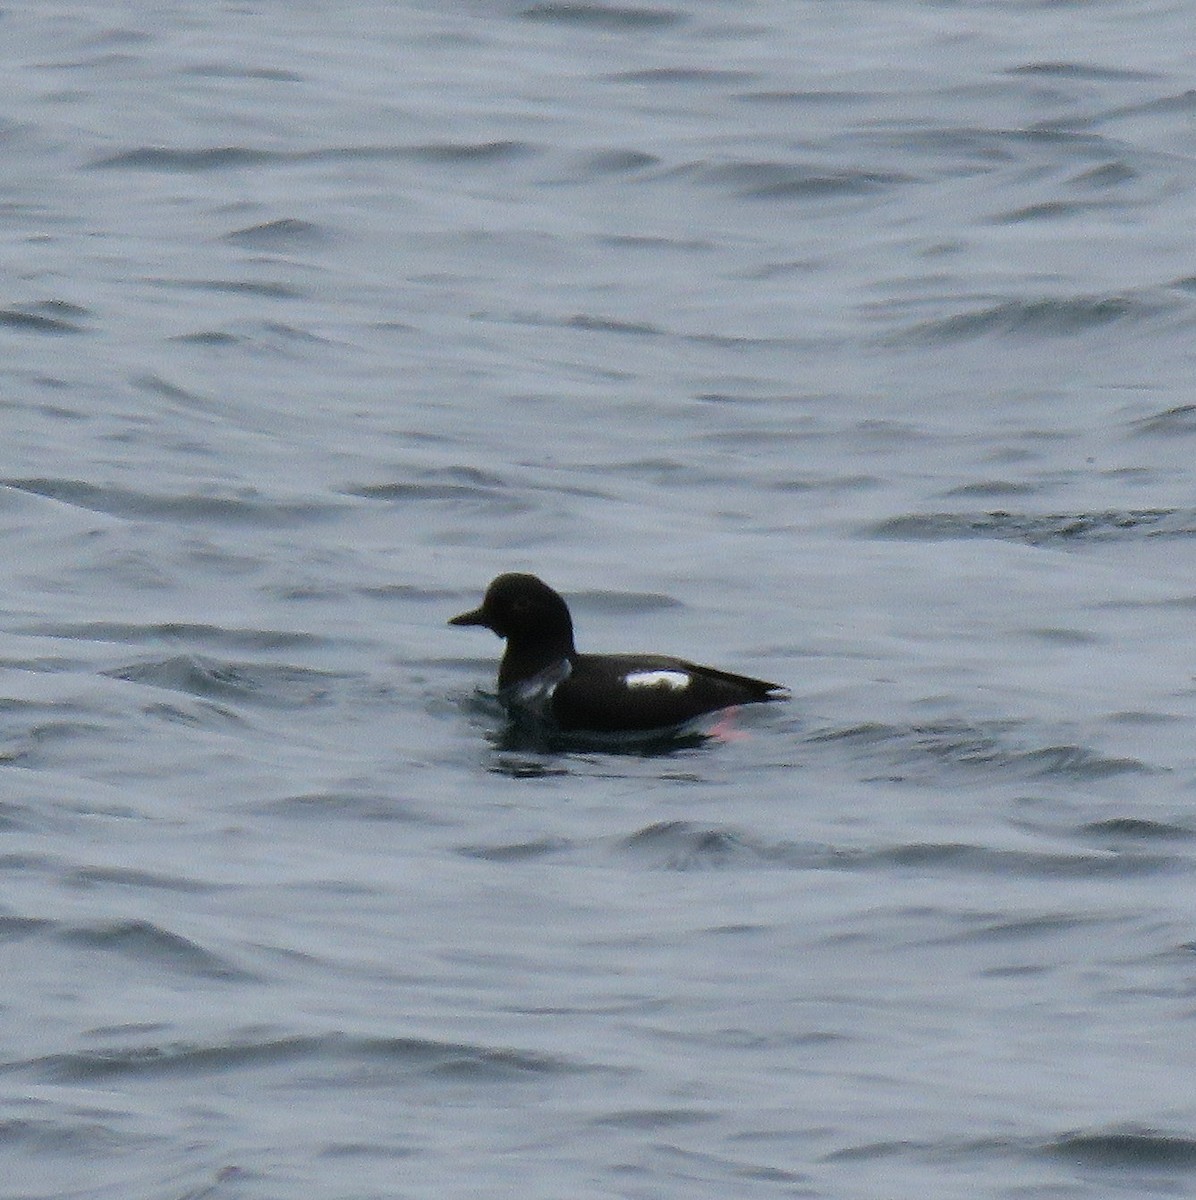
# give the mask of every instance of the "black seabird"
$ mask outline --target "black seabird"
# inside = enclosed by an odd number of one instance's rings
[[[775,684],[662,655],[601,655],[576,652],[571,615],[563,597],[534,575],[511,573],[493,579],[480,607],[450,619],[450,625],[487,627],[507,642],[498,675],[499,698],[511,714],[529,716],[565,733],[628,734],[665,734],[685,727],[698,718],[739,705],[788,699],[787,689]]]

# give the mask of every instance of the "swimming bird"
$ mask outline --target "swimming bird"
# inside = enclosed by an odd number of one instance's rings
[[[449,625],[486,627],[507,642],[498,673],[499,698],[513,716],[529,716],[565,733],[655,735],[678,731],[701,717],[740,705],[788,699],[789,692],[780,685],[667,656],[582,654],[575,649],[572,617],[564,598],[532,574],[510,573],[497,576],[488,587],[481,606],[452,618]]]

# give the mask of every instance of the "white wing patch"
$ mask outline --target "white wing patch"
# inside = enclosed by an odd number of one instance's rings
[[[645,670],[629,673],[624,678],[625,685],[630,688],[645,687],[665,687],[674,691],[681,691],[690,685],[690,675],[684,672],[672,670]]]

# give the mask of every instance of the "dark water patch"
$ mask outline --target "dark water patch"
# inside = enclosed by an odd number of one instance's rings
[[[684,14],[664,8],[619,6],[559,0],[531,5],[519,13],[522,19],[583,27],[610,32],[638,32],[675,26],[688,19]]]
[[[1018,727],[1013,722],[990,722],[979,726],[950,721],[921,725],[898,726],[872,722],[844,728],[815,731],[806,737],[811,745],[838,745],[882,755],[898,763],[916,764],[920,760],[930,765],[1035,777],[1058,775],[1077,781],[1087,781],[1127,773],[1146,773],[1151,769],[1137,759],[1107,757],[1075,744],[1028,747],[1011,744]]]
[[[564,838],[545,837],[537,840],[523,842],[487,845],[477,845],[458,847],[458,853],[469,858],[498,863],[523,862],[558,855],[571,850],[575,844]]]
[[[689,1108],[662,1108],[658,1109],[628,1109],[611,1112],[592,1118],[589,1123],[595,1127],[622,1129],[643,1132],[652,1132],[710,1122],[718,1118],[715,1113]]]
[[[266,528],[289,528],[335,517],[341,513],[342,507],[330,504],[275,502],[255,494],[232,496],[195,495],[174,496],[139,491],[115,485],[95,485],[81,480],[44,478],[0,479],[0,485],[52,499],[84,509],[109,515],[161,521],[215,523],[227,525],[251,525]]]
[[[1147,726],[1179,723],[1187,719],[1173,713],[1150,710],[1124,710],[1108,714],[1110,721],[1133,726]],[[1196,597],[1190,597],[1180,602],[1178,606],[1187,608],[1196,606]],[[1164,601],[1162,605],[1172,605],[1175,601]]]
[[[450,588],[432,588],[402,583],[391,583],[379,585],[363,585],[353,589],[353,594],[384,601],[425,602],[432,603],[459,602],[463,595],[459,590]]]
[[[866,531],[873,537],[913,540],[945,540],[983,538],[1022,542],[1036,546],[1191,536],[1196,535],[1196,509],[1150,509],[1043,515],[997,511],[977,514],[957,513],[910,514],[891,518]]]
[[[331,230],[326,226],[295,218],[282,218],[232,231],[225,235],[223,240],[239,245],[266,250],[303,248],[324,244],[330,239]]]
[[[394,504],[413,504],[425,502],[464,502],[474,506],[481,506],[490,514],[516,515],[534,511],[534,506],[519,498],[509,485],[472,482],[455,482],[451,479],[406,480],[381,483],[348,485],[340,489],[341,494]]]
[[[1030,63],[1007,69],[1006,74],[1014,76],[1027,76],[1102,82],[1133,81],[1145,82],[1161,78],[1158,74],[1125,68],[1064,61],[1044,61]]]
[[[100,887],[113,885],[141,890],[145,888],[192,894],[201,894],[220,890],[219,885],[174,875],[165,875],[129,868],[83,867],[64,875],[63,883],[80,888]]]
[[[250,650],[262,651],[318,648],[331,644],[330,639],[308,633],[273,630],[233,629],[200,623],[170,622],[143,624],[99,621],[93,622],[34,625],[23,628],[22,632],[43,636],[92,642],[109,642],[125,644],[178,644],[239,651]]]
[[[333,1142],[314,1149],[315,1159],[344,1160],[377,1160],[390,1161],[410,1158],[422,1155],[423,1151],[414,1147],[370,1144],[363,1142]]]
[[[928,939],[926,944],[943,945],[966,943],[999,943],[1047,938],[1073,930],[1107,926],[1109,922],[1103,919],[1084,914],[1063,912],[1043,914],[1021,918],[1010,918],[990,913],[978,914],[966,919],[970,927],[966,930]]]
[[[1080,186],[1091,189],[1110,189],[1135,181],[1140,177],[1139,172],[1121,160],[1117,160],[1078,173],[1068,182],[1074,186]]]
[[[786,106],[803,106],[812,105],[841,107],[853,103],[871,103],[877,99],[877,93],[836,90],[828,88],[819,90],[777,89],[761,90],[743,93],[734,98],[740,102]]]
[[[731,84],[744,83],[758,77],[755,72],[714,68],[686,67],[658,67],[620,72],[607,77],[612,81],[640,84],[696,84],[704,86],[712,84]]]
[[[171,932],[152,922],[136,920],[127,920],[63,927],[55,935],[58,940],[67,944],[104,952],[113,952],[140,963],[158,966],[183,975],[225,980],[245,980],[253,977],[224,958],[205,949],[195,942]]]
[[[1187,116],[1196,112],[1196,89],[1188,89],[1181,92],[1111,109],[1089,118],[1086,124],[1090,126],[1132,116],[1175,115]]]
[[[496,140],[475,143],[461,142],[434,142],[406,148],[403,152],[405,156],[430,163],[451,164],[463,164],[494,163],[516,161],[539,153],[539,148],[528,142],[516,140]]]
[[[1140,294],[1066,297],[1037,300],[1010,300],[974,310],[915,324],[884,339],[891,344],[911,343],[916,344],[949,343],[994,335],[1036,338],[1065,337],[1079,335],[1120,323],[1147,322],[1177,309],[1177,301],[1161,296],[1154,298]]]
[[[1018,224],[1032,221],[1057,220],[1086,215],[1094,211],[1107,210],[1110,206],[1105,203],[1078,201],[1046,201],[1016,208],[993,216],[990,220],[992,224]]]
[[[0,854],[0,872],[28,872],[42,876],[48,876],[57,872],[61,866],[60,861],[50,855],[27,853]]]
[[[560,323],[567,328],[592,332],[598,332],[645,337],[655,337],[662,336],[664,332],[661,328],[650,323],[621,320],[613,318],[596,316],[589,314],[577,314]]]
[[[997,498],[1030,495],[1042,490],[1040,485],[1002,480],[984,480],[957,486],[940,493],[945,498]]]
[[[595,241],[600,244],[648,251],[669,250],[678,250],[687,252],[712,250],[715,245],[712,241],[700,238],[677,238],[669,236],[640,234],[605,234],[596,236]]]
[[[834,1150],[820,1156],[818,1161],[826,1163],[847,1162],[868,1162],[923,1153],[930,1148],[930,1144],[908,1140],[883,1140],[861,1143]]]
[[[402,159],[445,164],[470,164],[508,162],[539,153],[539,149],[531,143],[513,140],[495,140],[475,143],[436,142],[414,145],[372,145],[325,147],[301,151],[277,151],[238,146],[208,147],[185,149],[162,147],[139,147],[95,160],[89,165],[94,169],[125,169],[193,173],[308,162],[380,161]]]
[[[568,596],[570,602],[591,611],[615,616],[667,611],[685,607],[682,602],[664,593],[585,590],[577,592],[569,591]]]
[[[222,63],[197,63],[180,69],[178,74],[203,78],[228,79],[239,79],[270,82],[296,83],[305,81],[305,77],[288,69],[234,66]]]
[[[48,302],[44,304],[27,308],[8,308],[0,309],[0,327],[20,332],[29,332],[54,335],[73,334],[86,332],[86,327],[74,320],[69,320],[63,315],[59,315],[54,302]]]
[[[1116,817],[1080,825],[1078,832],[1083,836],[1091,837],[1106,843],[1125,843],[1189,841],[1196,837],[1196,829],[1176,824],[1135,817]]]
[[[289,154],[238,146],[208,147],[188,150],[153,146],[142,146],[93,160],[89,165],[93,170],[126,169],[192,173],[258,166],[287,161],[294,157]]]
[[[1196,1170],[1196,1139],[1186,1135],[1168,1134],[1146,1128],[1130,1128],[1106,1131],[1067,1133],[1043,1145],[1042,1152],[1051,1156],[1066,1159],[1079,1165],[1124,1171],[1189,1172]]]
[[[1101,644],[1102,639],[1084,630],[1056,627],[1038,627],[1025,630],[1028,636],[1051,645],[1071,647],[1088,646]]]
[[[806,475],[799,478],[790,478],[779,481],[772,485],[772,490],[783,493],[850,493],[868,491],[881,486],[887,482],[876,476],[860,475],[825,476]]]
[[[702,165],[693,171],[699,180],[730,189],[741,198],[767,200],[797,200],[870,194],[913,181],[908,175],[797,164],[766,162]]]
[[[9,915],[0,915],[0,943],[14,942],[49,931],[55,923],[49,919],[39,918],[18,917]]]
[[[413,824],[445,826],[451,823],[446,820],[432,816],[409,802],[387,793],[345,790],[303,793],[270,800],[254,806],[256,812],[288,818],[323,821],[333,819],[373,822],[396,822]]]
[[[130,384],[139,389],[164,398],[185,403],[191,405],[204,403],[200,396],[169,381],[155,373],[146,373],[130,377]]]
[[[181,655],[136,663],[102,672],[108,676],[130,682],[182,692],[201,698],[252,704],[272,708],[303,708],[326,702],[337,686],[349,676],[299,667],[254,662],[222,662],[195,655]]]
[[[355,1064],[362,1070],[362,1078],[378,1083],[396,1071],[404,1077],[456,1080],[471,1084],[527,1081],[603,1069],[587,1063],[536,1052],[464,1042],[443,1042],[411,1037],[365,1038],[333,1034],[318,1036],[261,1037],[251,1035],[208,1044],[153,1044],[47,1056],[24,1063],[9,1063],[0,1069],[32,1068],[51,1081],[86,1083],[133,1078],[197,1078],[263,1068],[306,1064],[333,1073],[328,1085],[343,1088],[345,1066]],[[301,1083],[308,1088],[316,1081],[309,1078]]]
[[[83,719],[52,719],[35,721],[27,726],[19,736],[10,736],[9,744],[0,749],[0,764],[27,766],[36,765],[40,757],[50,748],[80,739],[88,740],[105,735],[107,731],[93,720]],[[22,716],[47,707],[67,709],[68,705],[48,706],[38,706],[18,702],[11,704],[5,703],[2,707],[16,709]]]
[[[205,729],[227,729],[231,726],[249,730],[249,724],[238,714],[227,706],[210,702],[200,702],[186,706],[161,702],[144,704],[141,711],[147,716],[161,721]]]
[[[517,780],[526,780],[568,776],[572,773],[569,767],[551,759],[507,752],[498,755],[488,768],[489,773]]]
[[[129,46],[143,46],[152,43],[156,36],[143,31],[119,27],[113,27],[104,29],[85,39],[83,44],[90,47]]]
[[[76,1111],[65,1113],[59,1119],[14,1117],[0,1120],[0,1146],[23,1155],[38,1156],[45,1155],[71,1160],[95,1158],[98,1162],[117,1155],[127,1155],[139,1149],[147,1149],[155,1144],[156,1138],[132,1136],[125,1128],[117,1129],[107,1124],[88,1119]],[[65,1200],[65,1193],[56,1193]],[[34,1196],[33,1191],[22,1195]]]
[[[1196,275],[1179,278],[1173,281],[1171,286],[1185,291],[1196,292]]]
[[[287,1038],[220,1043],[209,1045],[147,1045],[45,1056],[25,1064],[9,1063],[7,1067],[30,1066],[47,1079],[60,1082],[93,1083],[105,1080],[146,1077],[206,1077],[214,1074],[291,1062],[308,1057],[322,1048],[325,1038],[296,1036]]]
[[[681,820],[654,822],[618,842],[620,849],[670,869],[685,870],[760,862],[761,848],[753,845],[739,833],[724,829]]]
[[[24,830],[38,827],[39,823],[31,819],[30,813],[26,806],[0,800],[0,831]],[[6,747],[0,744],[0,767],[12,766],[20,763],[25,754],[18,743]]]
[[[1132,432],[1138,435],[1159,436],[1189,436],[1196,433],[1196,404],[1184,404],[1169,408],[1153,415],[1132,422],[1130,426]]]
[[[616,150],[612,149],[589,154],[578,164],[577,174],[587,177],[594,177],[612,175],[628,175],[643,171],[659,165],[660,161],[656,156],[637,150]],[[623,244],[632,244],[635,239],[604,238],[608,243]],[[653,239],[668,245],[668,239]]]
[[[227,347],[241,344],[243,339],[231,333],[220,330],[207,330],[183,335],[173,336],[167,340],[177,343],[216,347]]]
[[[172,288],[223,294],[255,296],[270,299],[299,299],[307,297],[307,292],[292,285],[274,281],[264,281],[225,279],[201,279],[203,280],[168,281],[168,285]]]

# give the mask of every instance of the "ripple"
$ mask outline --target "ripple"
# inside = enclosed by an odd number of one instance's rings
[[[520,14],[524,19],[594,28],[614,32],[635,32],[678,25],[687,19],[683,14],[671,10],[655,8],[614,6],[595,3],[572,3],[560,0],[532,5],[522,10]]]
[[[665,331],[652,323],[630,321],[588,314],[577,314],[561,322],[564,327],[579,330],[645,337],[660,337]]]
[[[1189,860],[1160,855],[1012,850],[960,842],[916,842],[868,851],[847,853],[842,858],[842,867],[871,868],[878,866],[959,871],[976,874],[1042,879],[1131,878],[1189,868]]]
[[[1131,425],[1133,432],[1140,435],[1157,436],[1188,436],[1196,433],[1196,404],[1185,404],[1166,409],[1151,416],[1134,421]]]
[[[0,943],[21,940],[45,932],[53,928],[54,922],[48,919],[40,918],[17,917],[8,915],[0,915]]]
[[[181,655],[132,664],[103,672],[108,676],[130,682],[182,692],[201,698],[245,702],[276,708],[301,708],[326,701],[335,684],[347,676],[304,668],[266,663],[216,661],[193,655]]]
[[[400,504],[428,502],[466,502],[472,505],[481,505],[489,515],[516,515],[534,511],[534,506],[521,499],[509,485],[500,483],[458,481],[451,477],[392,481],[380,483],[344,485],[340,493],[369,500]]]
[[[86,332],[86,327],[57,314],[56,302],[48,302],[30,309],[22,308],[10,308],[0,309],[0,328],[6,328],[18,331],[53,335],[74,334]]]
[[[744,83],[759,77],[753,72],[715,68],[687,67],[658,67],[625,71],[609,76],[612,81],[642,84],[697,84],[705,86],[714,83]]]
[[[691,169],[699,180],[722,186],[728,186],[741,197],[751,199],[816,199],[834,196],[852,196],[873,193],[912,181],[912,177],[904,174],[867,171],[816,165],[767,162],[743,162],[714,165],[703,164]]]
[[[224,241],[260,249],[290,249],[321,244],[328,240],[331,232],[328,227],[311,222],[294,218],[282,218],[236,230],[224,235]]]
[[[992,722],[975,726],[965,722],[945,722],[909,726],[874,723],[813,732],[807,739],[811,745],[840,745],[867,752],[871,756],[880,756],[904,770],[893,779],[921,778],[927,770],[940,775],[943,768],[966,770],[982,776],[1007,776],[1087,782],[1128,774],[1150,774],[1152,769],[1139,759],[1107,756],[1076,744],[1022,745],[1012,744],[1019,727],[1010,722]]]
[[[1046,201],[1016,208],[993,216],[990,220],[995,224],[1017,224],[1030,221],[1057,220],[1086,215],[1090,213],[1109,209],[1111,205],[1106,202],[1082,201]]]
[[[673,820],[653,823],[616,842],[617,849],[651,861],[655,866],[684,871],[705,868],[747,865],[777,864],[804,868],[837,862],[835,853],[824,847],[811,847],[785,842],[771,844],[759,841],[739,831],[682,820]]]
[[[328,504],[276,502],[256,495],[228,496],[196,495],[171,496],[110,485],[102,486],[75,479],[19,478],[0,480],[2,485],[99,513],[153,520],[211,522],[236,525],[247,524],[271,528],[298,526],[333,517],[339,513],[338,507]]]
[[[433,817],[409,803],[388,793],[341,791],[329,791],[298,794],[271,800],[254,806],[257,812],[280,816],[284,818],[317,820],[342,819],[373,822],[397,822],[427,825],[448,825],[447,821]]]
[[[716,1119],[716,1113],[690,1108],[663,1108],[659,1109],[628,1109],[611,1112],[592,1118],[590,1124],[600,1127],[650,1132],[709,1122]]]
[[[1086,333],[1117,323],[1146,321],[1180,309],[1182,303],[1159,292],[1157,296],[1137,293],[1068,297],[1034,300],[1014,299],[940,319],[918,323],[887,339],[895,343],[947,343],[998,334],[1002,335],[1036,337],[1063,337]]]
[[[223,1073],[305,1063],[336,1069],[330,1085],[345,1087],[344,1064],[358,1063],[375,1084],[385,1073],[456,1079],[473,1084],[526,1080],[602,1069],[589,1064],[541,1053],[462,1042],[444,1042],[412,1037],[368,1038],[332,1034],[321,1036],[248,1037],[208,1043],[149,1044],[46,1056],[23,1063],[6,1063],[4,1069],[29,1068],[54,1081],[84,1082],[137,1077],[206,1077]]]
[[[545,837],[540,839],[522,842],[459,847],[458,852],[465,857],[498,863],[521,862],[557,855],[573,848],[575,844],[566,838]]]
[[[99,1162],[113,1156],[147,1151],[157,1145],[158,1139],[147,1135],[133,1136],[125,1128],[83,1118],[78,1110],[67,1109],[57,1118],[0,1118],[0,1144],[34,1160],[44,1157],[55,1160],[92,1160]]]
[[[323,147],[300,151],[278,151],[239,146],[184,148],[153,146],[136,147],[94,160],[89,164],[92,169],[106,170],[121,169],[192,173],[309,162],[381,161],[397,159],[416,160],[437,163],[455,163],[504,162],[538,153],[538,148],[527,142],[511,140],[495,140],[472,143],[438,142],[409,145],[391,144]]]
[[[303,290],[278,281],[263,281],[228,279],[199,279],[195,280],[157,280],[156,283],[173,288],[227,294],[257,296],[270,299],[296,299],[303,298],[308,294]]]
[[[574,173],[577,178],[597,178],[605,176],[623,176],[638,173],[660,165],[659,158],[646,152],[630,149],[612,149],[588,154],[575,165]],[[650,242],[653,246],[674,244],[668,238],[638,239],[632,236],[620,237],[607,235],[603,239],[607,244],[642,245]]]
[[[128,868],[94,867],[84,867],[71,872],[64,880],[71,885],[83,888],[109,884],[138,888],[147,888],[188,893],[205,893],[219,890],[219,885],[173,875],[169,876]]]
[[[468,142],[435,142],[404,148],[400,154],[433,163],[456,163],[501,162],[517,160],[538,153],[540,149],[531,143],[517,140],[496,140],[472,143]]]
[[[1064,61],[1044,61],[1030,63],[1007,69],[1006,73],[1013,76],[1027,76],[1114,82],[1119,81],[1144,82],[1161,78],[1156,73],[1116,67]]]
[[[870,534],[876,537],[916,540],[942,540],[982,538],[1024,542],[1033,545],[1068,544],[1093,541],[1132,540],[1141,538],[1186,537],[1196,535],[1196,508],[1115,510],[1066,514],[1030,514],[999,511],[984,513],[944,513],[908,514],[891,518],[871,527]]]
[[[152,643],[181,643],[230,650],[272,650],[321,647],[330,644],[330,639],[307,633],[275,630],[233,629],[201,623],[169,622],[143,624],[103,621],[79,623],[57,623],[27,626],[23,632],[56,638],[95,642],[110,642],[131,644]]]
[[[138,147],[94,160],[90,165],[94,169],[127,169],[187,172],[203,172],[262,165],[287,160],[290,155],[238,146],[211,147],[186,150],[154,146],[150,147]]]
[[[1085,824],[1079,827],[1079,833],[1107,841],[1128,842],[1189,841],[1196,837],[1196,830],[1185,826],[1136,817],[1115,817]]]
[[[304,82],[306,77],[290,70],[274,68],[236,66],[218,62],[216,63],[198,63],[180,69],[180,74],[205,78],[259,80],[269,82]]]
[[[235,966],[226,959],[207,950],[192,940],[182,937],[148,921],[132,920],[63,927],[56,932],[56,940],[90,949],[114,952],[142,963],[151,963],[185,975],[225,980],[243,980],[253,978],[250,974]]]

